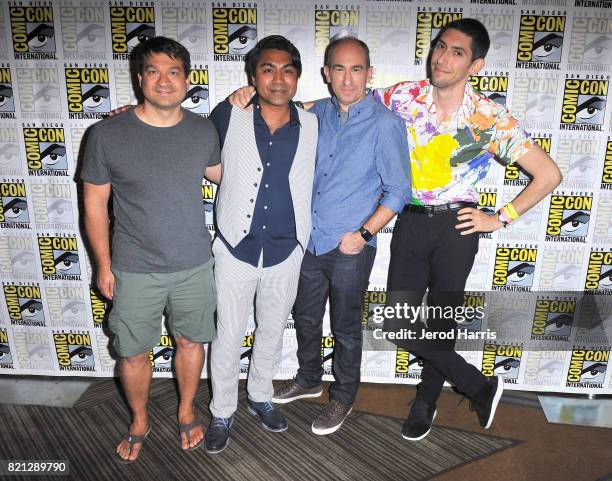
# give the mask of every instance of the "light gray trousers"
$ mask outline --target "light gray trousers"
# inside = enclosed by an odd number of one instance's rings
[[[301,263],[304,254],[299,245],[286,260],[272,267],[255,267],[233,257],[221,239],[216,239],[213,245],[215,260],[215,283],[217,291],[217,337],[211,344],[211,365],[212,397],[210,408],[213,417],[229,418],[237,408],[240,367],[240,352],[248,322],[248,317],[255,297],[255,311],[256,327],[247,385],[249,399],[255,402],[271,401],[273,393],[272,381],[280,364],[284,329],[296,297]]]

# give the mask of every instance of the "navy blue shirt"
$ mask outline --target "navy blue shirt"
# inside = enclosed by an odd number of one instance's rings
[[[300,123],[297,109],[290,103],[290,121],[271,134],[269,129],[259,110],[257,94],[252,100],[255,137],[263,171],[249,233],[233,248],[228,244],[220,233],[217,233],[234,257],[257,267],[263,250],[263,267],[269,267],[279,264],[289,257],[298,244],[296,232],[294,211],[289,182],[289,175],[299,140]],[[217,129],[222,150],[229,125],[232,108],[228,101],[224,101],[215,108],[209,117]]]

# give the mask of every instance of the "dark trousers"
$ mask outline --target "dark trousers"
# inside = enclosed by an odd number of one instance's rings
[[[391,253],[388,280],[389,299],[398,298],[392,294],[401,292],[410,293],[409,297],[420,302],[429,287],[427,305],[446,305],[457,306],[462,305],[466,281],[472,267],[478,248],[478,234],[462,236],[455,227],[457,214],[455,210],[431,215],[413,212],[402,213],[395,224],[391,245]],[[433,340],[426,343],[416,343],[406,346],[413,354],[424,360],[424,366],[421,374],[422,380],[418,388],[418,397],[431,404],[435,404],[441,392],[445,379],[449,380],[458,390],[469,397],[473,397],[484,385],[486,378],[474,367],[454,351],[454,342]],[[431,328],[445,330],[455,327],[454,321],[446,321],[439,319],[433,319]]]
[[[315,387],[321,384],[323,372],[321,353],[321,345],[323,318],[328,297],[330,301],[330,315],[331,329],[335,339],[332,369],[335,381],[329,388],[330,398],[342,404],[353,404],[360,378],[360,370],[362,350],[362,337],[361,314],[363,295],[367,288],[376,252],[375,248],[366,245],[360,254],[347,255],[340,252],[338,248],[317,257],[306,251],[301,268],[297,296],[294,306],[294,319],[298,343],[297,356],[299,364],[296,382],[305,387]]]

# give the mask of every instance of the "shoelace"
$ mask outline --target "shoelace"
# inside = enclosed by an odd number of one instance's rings
[[[267,401],[263,403],[263,407],[262,405],[264,411],[269,412],[274,410],[274,407],[272,403],[273,402]]]
[[[295,378],[291,379],[289,379],[284,381],[279,387],[278,391],[282,394],[286,392],[293,386],[295,382]]]
[[[329,418],[333,418],[338,414],[342,414],[343,410],[343,406],[338,403],[332,402],[327,405],[324,410],[323,415],[324,417]]]
[[[212,427],[215,428],[215,427],[224,429],[229,430],[230,426],[231,418],[222,418],[214,417],[212,421]]]

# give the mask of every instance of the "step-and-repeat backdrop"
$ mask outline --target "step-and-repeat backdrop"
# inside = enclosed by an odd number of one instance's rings
[[[495,101],[507,105],[533,138],[557,161],[565,178],[559,189],[509,228],[483,237],[464,300],[482,316],[467,316],[464,327],[473,334],[459,344],[464,355],[486,375],[502,374],[509,388],[565,392],[612,393],[612,369],[608,369],[610,346],[606,323],[612,310],[608,295],[612,292],[612,190],[612,146],[609,93],[612,58],[612,0],[470,0],[432,3],[427,1],[366,1],[335,3],[257,1],[253,2],[86,0],[30,1],[16,0],[0,4],[0,336],[0,374],[111,376],[116,372],[105,325],[108,306],[93,288],[93,275],[80,224],[81,206],[74,177],[84,131],[116,106],[135,103],[129,67],[132,46],[158,34],[182,41],[192,54],[191,87],[183,106],[204,116],[244,81],[243,57],[264,35],[281,34],[292,40],[301,51],[304,67],[297,98],[304,100],[328,96],[320,71],[325,47],[333,36],[351,34],[368,42],[376,71],[372,86],[387,86],[399,81],[423,78],[430,42],[445,23],[465,16],[480,19],[490,31],[491,45],[486,68],[471,80],[474,86]],[[422,362],[406,351],[379,341],[380,307],[384,304],[391,224],[379,236],[378,256],[365,297],[362,320],[365,340],[362,374],[365,381],[418,383]],[[482,207],[494,210],[510,200],[530,181],[519,169],[495,166],[480,186]],[[165,331],[149,356],[156,375],[171,376],[174,343]],[[279,377],[291,377],[297,368],[294,326],[290,318],[287,327]],[[320,350],[326,375],[330,376],[334,339],[326,321]],[[202,189],[206,222],[212,232],[215,187],[205,183]],[[253,337],[253,323],[245,335],[242,352],[242,373],[248,369]]]

